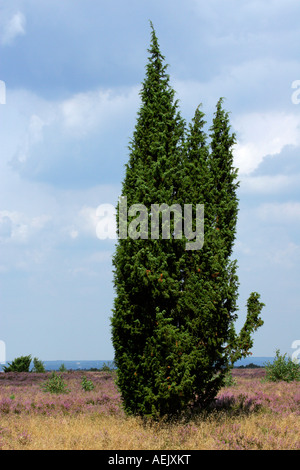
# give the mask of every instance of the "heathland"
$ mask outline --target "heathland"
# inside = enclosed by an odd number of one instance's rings
[[[70,371],[58,373],[11,372],[0,374],[0,449],[7,450],[11,449],[38,450],[50,449],[75,450],[205,450],[238,449],[265,450],[293,450],[300,449],[300,396],[299,381],[281,381],[273,382],[265,381],[265,368],[233,369],[232,378],[219,392],[210,410],[205,412],[192,414],[189,419],[168,422],[161,420],[156,422],[143,420],[137,417],[128,417],[123,412],[121,398],[115,383],[115,371]]]

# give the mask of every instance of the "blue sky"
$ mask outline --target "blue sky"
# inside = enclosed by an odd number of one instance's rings
[[[6,85],[6,104],[0,104],[0,339],[5,342],[7,360],[29,353],[43,360],[113,360],[110,327],[110,319],[114,296],[111,258],[116,240],[98,240],[96,230],[99,219],[97,209],[103,203],[115,205],[120,192],[128,150],[140,103],[139,90],[144,78],[150,40],[149,19],[153,22],[161,48],[168,64],[171,83],[176,92],[182,116],[189,122],[200,102],[209,126],[218,100],[222,95],[237,141],[234,153],[240,181],[240,210],[234,257],[238,260],[240,288],[238,331],[245,320],[245,305],[250,292],[257,290],[266,306],[262,313],[265,324],[255,334],[253,356],[273,356],[277,348],[291,356],[295,351],[291,344],[300,339],[300,102],[299,20],[300,5],[298,0],[244,0],[213,0],[209,2],[200,0],[113,0],[106,2],[99,0],[1,0],[0,5],[0,78]]]

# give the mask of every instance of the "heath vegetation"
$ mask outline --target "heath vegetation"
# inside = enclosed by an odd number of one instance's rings
[[[0,448],[17,450],[62,449],[78,450],[82,449],[117,450],[156,450],[247,449],[251,450],[300,449],[300,393],[298,380],[286,381],[282,380],[270,381],[264,368],[248,369],[233,369],[211,406],[204,412],[194,411],[189,418],[179,419],[172,421],[145,419],[134,416],[128,416],[124,411],[121,396],[116,386],[116,372],[86,371],[71,371],[59,373],[9,372],[0,374]]]

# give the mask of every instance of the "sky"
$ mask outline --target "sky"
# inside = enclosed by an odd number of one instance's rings
[[[5,345],[6,360],[29,354],[42,360],[113,360],[110,322],[114,298],[112,261],[116,240],[98,236],[102,204],[116,205],[121,189],[128,150],[140,104],[139,90],[144,79],[151,36],[149,20],[153,22],[162,53],[169,65],[170,84],[175,89],[182,117],[189,123],[201,103],[209,128],[217,102],[221,96],[237,141],[234,151],[235,166],[239,169],[239,216],[234,255],[238,262],[239,289],[237,331],[241,328],[246,317],[246,302],[251,292],[258,292],[265,306],[261,314],[265,324],[254,334],[253,356],[274,356],[277,349],[290,356],[300,353],[300,87],[299,28],[300,4],[298,0],[163,0],[62,0],[0,0],[0,343]]]

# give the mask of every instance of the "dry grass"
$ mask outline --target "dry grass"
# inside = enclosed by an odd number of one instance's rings
[[[263,384],[260,379],[245,371],[237,375],[237,384],[220,392],[220,407],[205,417],[196,417],[188,422],[177,422],[172,424],[160,423],[145,424],[138,418],[126,417],[120,409],[116,412],[116,396],[113,381],[99,381],[93,392],[87,392],[83,395],[78,389],[78,380],[75,375],[70,375],[71,390],[68,403],[61,397],[53,397],[38,390],[34,382],[15,385],[10,381],[0,381],[0,448],[18,450],[183,450],[242,449],[264,450],[282,449],[299,449],[300,436],[299,383]],[[12,391],[14,408],[9,409],[5,401]],[[50,412],[46,412],[45,396],[51,398],[52,407]],[[108,393],[114,403],[113,407],[109,407]],[[105,407],[99,398],[104,397],[104,391],[106,399]],[[256,398],[257,403],[264,406],[253,406]],[[43,408],[35,407],[43,401]],[[32,394],[30,408],[27,402]],[[245,401],[245,389],[249,400]],[[23,396],[24,407],[20,408]],[[80,405],[74,405],[76,398]],[[242,396],[244,405],[240,406]]]
[[[146,427],[137,418],[122,418],[110,416],[102,417],[98,415],[57,417],[51,416],[23,416],[5,417],[1,419],[1,432],[2,449],[25,450],[168,450],[250,449],[297,449],[299,445],[299,417],[293,415],[282,417],[277,421],[274,428],[274,416],[261,414],[257,416],[230,418],[226,416],[197,421],[188,425],[179,424],[150,426]]]

